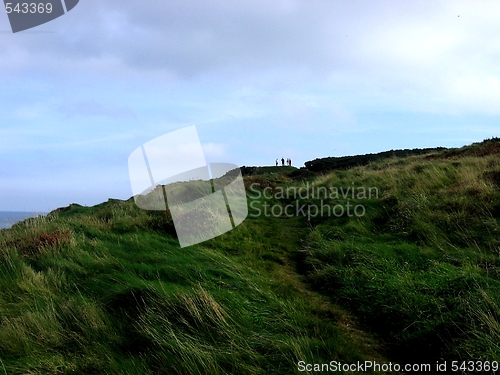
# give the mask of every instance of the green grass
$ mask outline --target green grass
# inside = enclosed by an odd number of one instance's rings
[[[500,169],[498,159],[495,155],[481,157],[465,156],[455,159],[447,159],[416,157],[401,160],[387,161],[366,167],[325,176],[316,182],[326,186],[350,185],[379,186],[382,194],[378,201],[360,200],[352,202],[366,205],[367,213],[363,218],[317,219],[304,247],[303,268],[311,285],[357,316],[371,332],[375,332],[394,358],[400,361],[419,362],[450,359],[463,360],[475,359],[500,361],[500,194],[499,187],[494,179]]]
[[[500,360],[500,164],[490,144],[486,153],[476,144],[473,151],[381,160],[369,165],[314,177],[302,171],[293,175],[293,168],[266,168],[244,177],[250,206],[263,208],[263,204],[304,206],[305,216],[250,216],[234,230],[204,243],[180,249],[169,212],[142,211],[131,201],[112,200],[93,207],[72,206],[43,218],[29,219],[0,232],[0,373],[15,374],[297,374],[297,362],[328,363],[333,360],[348,363],[359,361],[430,363],[437,360]],[[323,203],[332,206],[363,205],[366,215],[315,215],[311,207],[322,203],[310,194],[317,186],[344,188],[377,187],[377,197],[328,196]],[[276,192],[290,190],[309,191],[309,196],[276,196]],[[261,193],[265,187],[273,196],[270,200],[250,190],[251,185]]]
[[[322,297],[307,290],[293,269],[291,257],[305,228],[299,220],[249,219],[233,231],[197,246],[180,249],[177,240],[171,236],[172,221],[165,213],[139,210],[132,201],[113,200],[94,207],[73,206],[64,212],[44,218],[31,219],[1,232],[0,288],[0,374],[3,368],[9,374],[261,374],[297,373],[297,361],[324,362],[337,358],[346,361],[381,357],[374,349],[370,337],[348,329],[345,323],[346,315]]]

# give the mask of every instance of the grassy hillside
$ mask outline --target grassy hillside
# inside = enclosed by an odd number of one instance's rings
[[[418,362],[452,358],[463,360],[476,359],[500,361],[500,159],[492,144],[500,145],[497,139],[483,144],[432,156],[389,160],[322,177],[315,183],[325,186],[377,186],[381,193],[379,200],[351,200],[353,205],[360,203],[366,205],[366,215],[362,217],[320,218],[314,220],[304,248],[305,252],[302,262],[308,281],[317,289],[357,315],[372,332],[376,332],[394,357],[411,362]]]
[[[137,209],[133,201],[112,200],[93,207],[73,205],[42,218],[29,219],[0,232],[0,374],[131,374],[300,374],[297,362],[320,363],[374,360],[380,363],[433,363],[437,360],[500,360],[500,163],[496,146],[500,143],[495,139],[463,149],[401,158],[382,159],[363,166],[319,176],[285,167],[247,171],[245,179],[249,201],[249,217],[233,231],[198,245],[180,249],[169,213]]]
[[[139,210],[132,201],[113,200],[94,207],[71,206],[43,218],[31,219],[1,232],[0,291],[0,373],[20,374],[287,374],[296,372],[298,361],[319,362],[337,358],[347,361],[370,359],[382,360],[372,339],[352,326],[351,318],[320,296],[308,290],[294,271],[291,257],[308,231],[298,219],[250,218],[235,230],[201,245],[180,249],[173,233],[172,221],[166,213]]]

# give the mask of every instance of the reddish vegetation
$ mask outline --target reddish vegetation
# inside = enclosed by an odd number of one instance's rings
[[[69,239],[70,233],[69,229],[65,231],[56,231],[49,234],[47,233],[43,233],[39,235],[39,236],[35,238],[36,242],[38,242],[38,246],[43,246],[60,244],[62,242],[67,242]]]
[[[17,249],[21,256],[38,257],[49,247],[59,245],[68,242],[70,238],[71,231],[69,230],[62,231],[58,230],[51,233],[42,233],[34,237],[25,237],[16,239],[11,241],[7,241],[7,246]]]
[[[263,189],[269,187],[273,189],[273,192],[276,187],[275,183],[264,178],[255,176],[249,176],[251,177],[247,177],[244,181],[245,189],[249,189],[252,185],[253,184],[258,184],[253,186],[258,189]]]
[[[469,156],[482,157],[492,155],[500,154],[500,138],[493,138],[473,145],[458,149],[449,149],[445,151],[438,153],[433,153],[426,156],[425,159],[451,158]]]
[[[475,150],[474,155],[477,156],[484,156],[498,154],[500,153],[500,144],[491,144],[483,147],[481,147]]]

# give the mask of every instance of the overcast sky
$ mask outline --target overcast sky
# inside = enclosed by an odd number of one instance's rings
[[[82,0],[71,12],[49,23],[13,35],[5,12],[0,11],[0,211],[47,211],[73,203],[93,205],[111,198],[127,199],[132,195],[127,164],[129,154],[142,144],[161,135],[191,125],[196,125],[208,161],[230,162],[239,165],[273,165],[275,158],[290,157],[296,166],[318,157],[350,155],[404,148],[456,147],[500,135],[500,1],[427,1],[240,0],[236,1],[200,0]]]

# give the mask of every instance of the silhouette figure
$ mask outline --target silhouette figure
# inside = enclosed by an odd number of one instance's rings
[[[281,160],[282,164],[283,167],[284,165],[284,163],[285,161],[283,157]]]
[[[276,159],[276,166],[278,166],[278,159]]]

